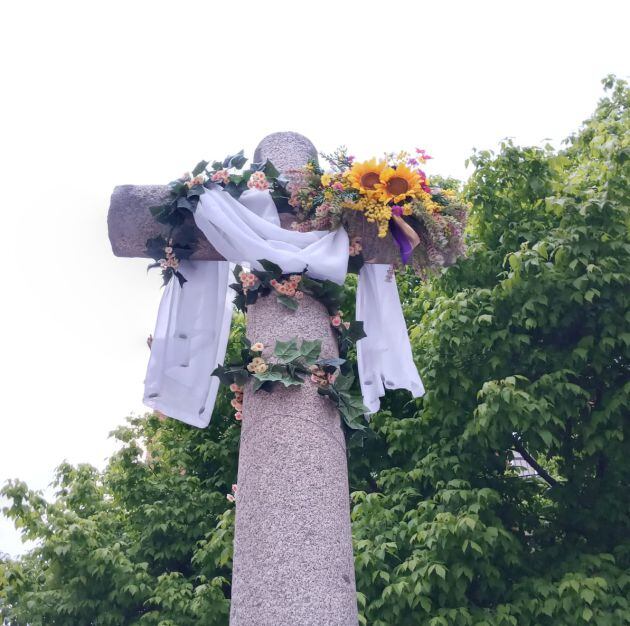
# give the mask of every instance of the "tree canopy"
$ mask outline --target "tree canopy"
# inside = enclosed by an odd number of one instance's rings
[[[560,151],[547,147],[519,147],[506,140],[498,152],[474,152],[474,173],[461,193],[472,204],[468,256],[426,283],[407,272],[397,278],[415,355],[428,393],[414,401],[402,392],[390,393],[370,425],[376,436],[350,449],[349,464],[358,597],[362,623],[372,626],[527,626],[594,624],[608,626],[630,623],[630,513],[627,496],[630,480],[630,236],[630,91],[624,81],[605,79],[606,93],[593,115]],[[212,626],[228,624],[234,509],[226,498],[236,477],[239,425],[232,419],[228,393],[221,392],[209,429],[200,430],[152,415],[132,419],[113,433],[122,444],[102,473],[89,465],[60,464],[55,478],[56,498],[50,503],[19,480],[9,481],[1,491],[11,502],[4,512],[36,547],[18,559],[0,558],[0,613],[10,625]],[[536,472],[524,477],[511,461],[518,453]],[[244,328],[240,316],[233,327],[230,349],[236,351]]]

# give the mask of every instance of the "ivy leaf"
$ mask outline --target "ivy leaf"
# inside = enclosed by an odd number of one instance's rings
[[[347,374],[343,374],[338,376],[335,382],[334,387],[340,392],[347,392],[351,388],[355,381],[355,377],[353,373],[349,373]]]
[[[261,387],[262,384],[266,382],[281,382],[286,387],[294,385],[301,385],[304,381],[289,376],[286,371],[281,371],[279,368],[273,367],[261,374],[253,374],[254,379],[256,379],[254,383],[254,391]]]
[[[248,375],[247,371],[240,365],[233,365],[226,367],[223,365],[218,365],[212,373],[211,375],[219,378],[220,382],[225,385],[228,386],[234,383],[241,385],[247,381]]]
[[[192,176],[194,177],[202,173],[206,168],[209,162],[204,160],[202,160],[193,168],[192,172]]]
[[[256,289],[251,289],[253,290],[248,289],[246,293],[245,300],[247,305],[251,305],[255,303],[257,301],[258,295],[258,290]]]
[[[331,367],[335,368],[339,367],[344,364],[346,360],[342,358],[326,358],[322,359],[318,359],[314,364],[324,367]]]
[[[205,188],[204,186],[200,184],[201,185],[196,185],[190,188],[187,193],[187,198],[192,198],[197,197],[205,193]]]
[[[311,340],[313,341],[304,340],[301,345],[300,348],[301,355],[308,366],[314,365],[317,361],[321,352],[321,340]]]
[[[349,328],[345,332],[348,338],[355,343],[361,339],[367,336],[364,330],[364,325],[363,321],[351,321]]]
[[[280,174],[280,173],[270,160],[267,159],[262,168],[262,172],[263,171],[267,178],[277,178]]]
[[[179,282],[180,288],[187,282],[187,280],[180,271],[175,271],[174,273]]]
[[[282,268],[276,264],[268,260],[264,259],[257,260],[258,262],[263,268],[267,272],[274,278],[280,278],[283,273]]]
[[[273,355],[285,363],[288,363],[296,359],[301,356],[301,352],[297,344],[297,338],[294,338],[288,341],[276,341]]]
[[[284,306],[289,309],[294,311],[297,310],[299,305],[296,299],[285,295],[279,294],[277,297],[277,301]]]
[[[240,169],[243,167],[247,160],[244,156],[244,150],[240,150],[239,152],[234,155],[231,155],[226,158],[223,163],[223,168],[227,169],[231,168]]]
[[[177,201],[176,206],[180,209],[184,209],[188,210],[192,212],[193,211],[193,207],[190,200],[188,198],[184,197],[180,197]]]

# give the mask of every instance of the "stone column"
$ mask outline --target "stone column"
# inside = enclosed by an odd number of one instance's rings
[[[319,395],[315,385],[308,381],[302,386],[285,388],[280,384],[271,392],[245,390],[239,460],[230,626],[357,626],[358,622],[351,529],[345,440],[338,412],[329,399]],[[256,304],[248,308],[247,335],[252,342],[262,342],[265,346],[264,357],[270,356],[276,341],[294,338],[322,340],[322,357],[338,356],[337,342],[324,305],[306,295],[295,312],[283,307],[272,295],[258,299]],[[317,153],[311,143],[297,133],[277,133],[264,139],[256,150],[256,160],[269,158],[281,171],[300,166]]]
[[[345,440],[338,412],[330,400],[317,394],[316,386],[309,381],[300,387],[284,388],[281,384],[271,393],[245,391],[239,460],[231,617],[230,626],[357,626],[358,622],[350,518]],[[338,356],[337,344],[324,305],[308,297],[303,299],[298,310],[293,312],[279,304],[272,295],[258,300],[249,310],[247,318],[247,336],[253,342],[261,341],[266,347],[263,356],[269,356],[276,341],[297,337],[322,340],[322,357]]]

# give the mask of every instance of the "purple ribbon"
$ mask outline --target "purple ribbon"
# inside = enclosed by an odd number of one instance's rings
[[[413,250],[411,243],[403,231],[394,219],[391,219],[389,225],[391,233],[399,248],[402,261],[404,265],[408,264]]]

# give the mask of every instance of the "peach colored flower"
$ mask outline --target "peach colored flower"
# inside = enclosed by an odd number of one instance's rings
[[[231,392],[236,392],[240,390],[240,388],[236,383],[232,383],[229,388]]]
[[[290,281],[291,282],[296,284],[300,282],[302,280],[302,276],[297,274],[293,275],[291,275],[289,279]]]
[[[263,374],[267,371],[268,367],[266,363],[262,363],[255,366],[255,373],[259,374]]]
[[[252,174],[248,181],[247,185],[249,189],[256,189],[262,191],[269,189],[269,183],[264,173],[260,171],[257,171]]]
[[[262,352],[264,348],[264,344],[260,342],[256,342],[251,346],[251,350],[255,352]]]
[[[227,500],[233,503],[235,502],[235,497],[231,494],[227,494],[226,499],[227,497]]]
[[[304,294],[302,291],[298,290],[297,289],[295,293],[295,297],[297,300],[301,300],[303,298]]]
[[[229,183],[230,177],[229,173],[227,169],[223,169],[214,173],[211,178],[212,182],[217,182],[225,184]]]

